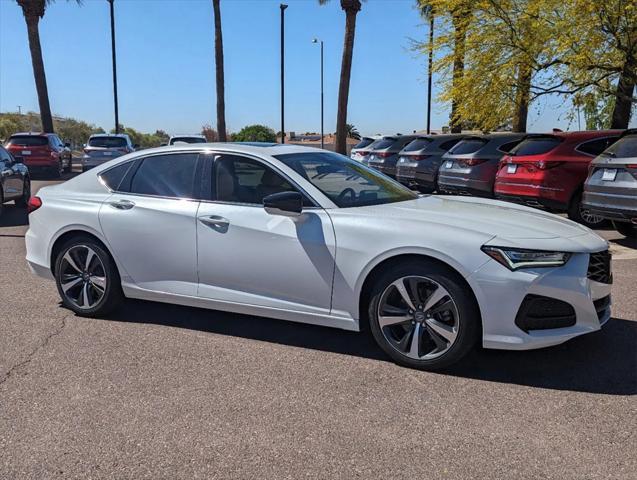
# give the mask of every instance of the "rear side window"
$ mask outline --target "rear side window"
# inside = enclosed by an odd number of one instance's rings
[[[133,164],[135,162],[131,161],[116,166],[99,175],[104,184],[109,188],[114,191],[118,190],[120,186],[122,181]]]
[[[32,135],[24,135],[20,136],[13,136],[9,139],[8,143],[9,145],[26,146],[47,146],[49,142],[47,136]]]
[[[88,144],[90,147],[109,148],[124,148],[127,146],[127,142],[125,138],[121,137],[94,137],[90,138]]]
[[[593,156],[597,156],[617,141],[618,137],[605,137],[585,142],[579,145],[576,150]]]
[[[637,135],[628,135],[618,140],[609,147],[605,152],[606,153],[612,156],[620,158],[626,158],[637,157]]]
[[[374,142],[374,140],[370,138],[364,138],[356,144],[353,148],[354,149],[358,149],[366,147],[372,143]]]
[[[374,148],[378,150],[387,148],[391,146],[396,142],[395,138],[386,138],[376,141],[379,143],[375,143]]]
[[[417,138],[405,146],[404,151],[407,152],[417,151],[425,149],[433,140],[428,138]]]
[[[465,139],[456,144],[449,152],[449,153],[453,155],[466,154],[471,154],[476,152],[489,142],[485,139],[479,138],[468,138],[470,139]]]
[[[178,198],[195,198],[195,183],[198,154],[194,153],[161,155],[144,158],[141,164],[132,178],[130,192],[139,194]]]
[[[498,150],[504,153],[508,153],[512,151],[516,146],[520,144],[521,140],[519,140],[521,139],[510,142],[508,142],[502,145],[498,148]]]
[[[547,153],[556,147],[561,143],[561,139],[551,136],[544,137],[528,137],[521,141],[510,153],[516,156],[522,156],[539,155]]]

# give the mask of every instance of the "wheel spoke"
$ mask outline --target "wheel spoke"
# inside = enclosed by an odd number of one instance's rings
[[[410,297],[405,286],[402,278],[392,283],[393,285],[398,291],[403,299],[410,309],[414,310],[416,309],[414,305],[413,301]]]
[[[403,315],[401,316],[379,316],[379,324],[381,328],[408,322],[412,320],[412,315]]]
[[[408,282],[410,294],[412,294],[410,296],[413,300],[416,305],[421,304],[422,304],[422,300],[419,293],[418,288],[419,283],[418,279],[414,278],[409,278]]]
[[[408,355],[413,358],[419,358],[421,333],[422,329],[420,323],[415,323],[411,339]]]
[[[438,304],[434,308],[430,309],[427,313],[434,315],[437,313],[443,312],[452,309],[454,306],[454,304],[450,298],[449,299],[443,302]]]
[[[87,249],[87,255],[85,263],[85,269],[86,271],[90,271],[90,266],[94,257],[95,257],[95,253],[92,249],[88,248]]]
[[[444,298],[449,295],[447,291],[442,286],[438,286],[434,292],[430,295],[426,302],[423,310],[426,312],[433,307]]]
[[[457,332],[450,326],[431,318],[425,320],[429,331],[433,331],[433,333],[445,339],[448,343],[452,343],[455,339]]]
[[[75,270],[79,273],[82,273],[82,269],[78,267],[78,266],[75,261],[72,257],[70,251],[71,253],[70,249],[64,256],[63,259]]]
[[[69,289],[77,285],[82,282],[82,277],[80,276],[75,276],[73,279],[67,282],[63,283],[61,283],[62,290],[66,293]]]
[[[106,287],[106,278],[104,277],[95,276],[91,276],[91,281],[94,286],[104,291]]]
[[[83,305],[81,306],[88,307],[90,306],[88,292],[88,283],[85,283],[82,289],[82,299]]]

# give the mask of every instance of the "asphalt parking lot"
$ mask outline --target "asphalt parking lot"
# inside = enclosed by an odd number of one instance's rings
[[[446,373],[423,373],[393,365],[376,347],[369,336],[320,327],[141,301],[129,301],[106,320],[78,318],[60,307],[55,285],[30,275],[24,260],[25,212],[9,204],[0,220],[0,479],[45,478],[487,478],[635,479],[637,462],[637,247],[610,230],[601,232],[611,242],[614,255],[613,318],[603,330],[550,349],[526,352],[476,351],[461,365]],[[34,190],[46,183],[37,181]]]

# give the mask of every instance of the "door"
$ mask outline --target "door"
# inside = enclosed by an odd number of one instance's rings
[[[17,163],[5,149],[0,147],[0,175],[2,178],[2,188],[5,201],[18,198],[22,195],[23,183],[23,178],[17,166]]]
[[[215,157],[211,175],[211,201],[201,202],[198,213],[197,231],[199,276],[199,296],[210,299],[311,313],[329,313],[334,271],[335,240],[331,221],[325,211],[306,199],[307,208],[298,216],[270,215],[263,209],[262,197],[278,192],[296,190],[292,183],[261,161],[237,155],[222,154]]]
[[[148,290],[193,296],[197,294],[196,214],[199,202],[199,156],[195,153],[177,153],[149,156],[137,161],[125,172],[111,172],[117,168],[127,168],[127,163],[108,170],[101,177],[108,186],[111,177],[123,176],[122,180],[111,186],[115,191],[100,208],[99,218],[102,229],[114,255],[128,276],[128,281]]]

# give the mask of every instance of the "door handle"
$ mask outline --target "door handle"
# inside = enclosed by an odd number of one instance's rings
[[[127,210],[132,209],[135,205],[135,203],[131,201],[127,200],[120,200],[116,201],[110,202],[110,206],[117,209],[122,210]]]
[[[219,216],[206,216],[204,217],[199,217],[199,221],[204,224],[208,226],[219,228],[223,228],[228,226],[230,222],[226,218]]]

